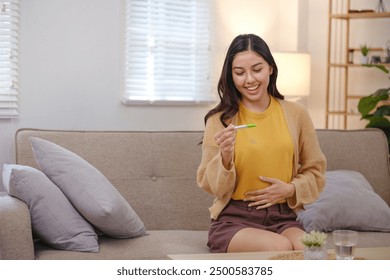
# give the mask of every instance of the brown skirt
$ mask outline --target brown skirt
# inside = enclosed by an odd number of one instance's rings
[[[255,210],[257,209],[254,207],[248,207],[249,202],[231,200],[222,211],[216,220],[213,219],[210,226],[208,239],[209,239],[207,244],[211,252],[216,253],[226,253],[230,241],[237,232],[244,228],[254,228],[271,231],[280,234],[285,230],[292,227],[304,230],[303,225],[296,220],[297,217],[295,213],[286,203],[276,204],[264,209]]]

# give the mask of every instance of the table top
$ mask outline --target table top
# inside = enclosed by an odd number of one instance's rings
[[[176,254],[168,255],[169,258],[175,260],[257,260],[261,259],[265,260],[270,259],[283,259],[278,257],[282,255],[287,255],[298,252],[303,252],[301,251],[274,251],[270,252],[255,252],[233,253],[220,253],[198,254]],[[390,247],[372,247],[370,248],[356,248],[356,255],[357,259],[376,260],[390,260]],[[333,249],[329,249],[327,253],[331,255],[335,253]]]

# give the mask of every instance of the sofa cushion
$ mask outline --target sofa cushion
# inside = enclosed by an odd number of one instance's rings
[[[39,242],[35,244],[36,252],[36,258],[39,260],[48,260],[52,259],[59,260],[81,260],[85,259],[102,260],[152,260],[169,259],[169,255],[180,254],[205,254],[210,253],[207,245],[208,231],[178,230],[150,230],[147,235],[141,238],[127,239],[117,239],[109,238],[104,236],[99,238],[100,250],[99,254],[88,254],[76,252],[66,252],[53,249]]]
[[[36,236],[52,247],[58,249],[85,252],[99,252],[98,238],[93,228],[75,209],[57,186],[40,171],[28,166],[9,164],[3,165],[3,183],[4,187],[9,194],[25,202],[28,206],[31,217],[32,228]]]
[[[74,153],[54,143],[38,138],[31,137],[30,140],[35,158],[40,168],[63,192],[77,210],[93,225],[105,235],[117,238],[128,238],[141,236],[145,234],[144,224],[129,204],[117,190],[102,173],[89,163]]]
[[[374,192],[373,188],[361,173],[349,170],[337,170],[333,171],[327,171],[326,176],[326,185],[318,200],[310,205],[306,205],[304,210],[298,213],[298,221],[302,222],[306,231],[318,230],[321,231],[332,231],[338,229],[348,229],[360,231],[375,231],[390,232],[390,208],[384,200]]]

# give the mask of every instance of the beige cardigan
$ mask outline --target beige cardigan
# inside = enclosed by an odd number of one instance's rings
[[[281,105],[285,115],[293,143],[294,149],[293,179],[291,182],[295,187],[295,194],[287,200],[288,205],[297,212],[303,208],[303,205],[312,203],[317,199],[325,184],[326,159],[320,148],[316,133],[311,119],[307,111],[301,104],[278,99],[276,99]],[[217,132],[224,128],[219,118],[222,113],[217,113],[209,118],[206,124],[202,147],[202,160],[197,173],[197,181],[199,186],[204,190],[214,195],[215,199],[213,205],[209,208],[212,219],[216,219],[220,213],[229,201],[235,188],[236,176],[234,163],[230,170],[226,170],[222,163],[222,159],[219,148],[215,141],[214,137]],[[236,125],[236,116],[230,121]]]

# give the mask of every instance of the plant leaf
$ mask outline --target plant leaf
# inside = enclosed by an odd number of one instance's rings
[[[378,107],[374,114],[372,115],[377,116],[390,116],[390,105],[383,105],[379,107]]]
[[[385,100],[389,98],[390,92],[390,88],[381,88],[383,89],[379,89],[375,91],[372,95],[373,96],[381,96],[382,100]]]
[[[369,119],[369,123],[365,126],[368,128],[370,127],[381,128],[389,128],[390,126],[390,122],[386,117],[380,116],[374,116]]]
[[[375,67],[379,69],[385,73],[388,74],[389,72],[389,71],[384,65],[378,64],[363,64],[363,66],[368,67]]]
[[[379,102],[383,100],[387,100],[389,97],[389,91],[390,89],[378,89],[376,92],[368,96],[363,97],[359,100],[358,107],[359,112],[361,113],[363,118],[367,118],[366,117],[370,112],[370,111],[374,109],[378,103]]]

